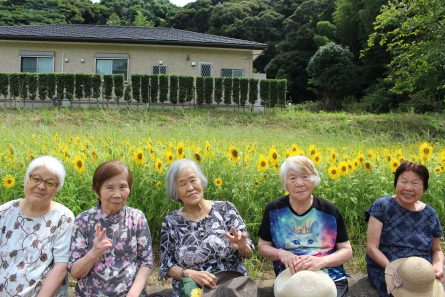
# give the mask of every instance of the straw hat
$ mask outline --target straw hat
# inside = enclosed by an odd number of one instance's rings
[[[228,271],[223,271],[215,273],[216,279],[217,279],[216,284],[217,284],[216,289],[212,290],[205,286],[204,286],[203,290],[202,297],[257,297],[258,289],[256,283],[250,277],[246,276],[239,272],[230,270]]]
[[[320,270],[316,271],[303,270],[292,275],[292,273],[288,268],[278,275],[274,283],[274,291],[275,297],[336,297],[337,293],[336,286],[333,280],[329,276],[328,274]]]
[[[390,293],[395,297],[445,297],[444,289],[442,285],[435,277],[433,266],[428,261],[423,258],[417,257],[409,257],[407,258],[402,258],[395,260],[388,264],[385,270],[385,279],[388,291]]]

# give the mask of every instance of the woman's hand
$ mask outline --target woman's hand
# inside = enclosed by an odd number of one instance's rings
[[[95,258],[100,258],[107,249],[112,247],[112,243],[110,239],[106,238],[106,228],[101,229],[101,228],[100,224],[96,224],[95,233],[95,237],[93,241],[93,246],[91,252],[97,257]]]
[[[436,278],[437,279],[441,282],[443,282],[444,276],[443,265],[440,263],[436,265],[433,265],[434,270]]]
[[[314,271],[315,270],[319,270],[325,267],[325,263],[323,257],[311,256],[306,255],[304,256],[300,256],[296,262],[294,264],[294,268],[295,272],[297,272],[303,270],[310,270]]]
[[[237,250],[245,248],[247,245],[247,233],[245,232],[238,232],[235,227],[234,228],[232,225],[231,230],[233,237],[230,233],[226,232],[224,234],[225,237],[229,239],[231,243],[231,247],[233,250]]]
[[[216,276],[209,272],[205,271],[198,271],[190,269],[187,269],[186,272],[188,277],[195,281],[197,283],[202,287],[206,286],[212,289],[216,289]]]
[[[277,256],[280,262],[287,268],[289,268],[292,273],[298,272],[295,269],[296,262],[297,263],[298,263],[300,256],[296,255],[291,252],[284,250],[279,250],[279,253],[278,251]]]

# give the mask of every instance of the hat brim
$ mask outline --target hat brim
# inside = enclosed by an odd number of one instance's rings
[[[221,287],[225,286],[228,287],[233,279],[238,278],[243,278],[237,283],[235,283],[235,286],[241,284],[239,283],[243,283],[250,288],[249,289],[253,291],[257,290],[256,284],[254,281],[247,277],[242,273],[238,271],[232,270],[222,271],[215,273],[216,279],[216,289],[212,289],[206,286],[203,286],[202,297],[207,297],[220,296],[218,292],[219,289],[224,289]],[[231,284],[234,285],[234,283]]]

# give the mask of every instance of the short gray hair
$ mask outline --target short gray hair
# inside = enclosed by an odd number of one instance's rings
[[[204,191],[208,183],[208,179],[203,173],[197,163],[191,160],[187,159],[181,159],[173,162],[170,167],[166,177],[166,192],[168,197],[175,201],[179,201],[178,192],[176,188],[176,180],[178,176],[184,169],[188,168],[192,168],[197,174]]]
[[[26,172],[24,179],[25,184],[29,179],[30,174],[38,167],[42,167],[48,170],[52,174],[56,176],[58,180],[58,185],[57,190],[61,189],[64,183],[66,172],[64,167],[62,163],[57,158],[50,156],[40,156],[42,157],[35,158],[29,165]]]
[[[287,191],[286,181],[288,177],[289,171],[293,170],[300,173],[309,174],[311,177],[311,179],[315,186],[319,186],[321,179],[319,173],[310,159],[301,155],[293,156],[289,157],[285,160],[281,166],[280,171],[280,178],[283,188]]]

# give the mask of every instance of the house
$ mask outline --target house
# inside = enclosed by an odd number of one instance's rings
[[[267,46],[263,43],[161,27],[154,28],[71,24],[56,25],[14,26],[0,26],[0,72],[43,72],[76,73],[122,74],[128,79],[131,74],[162,74],[192,76],[232,77],[253,77],[253,62]]]

